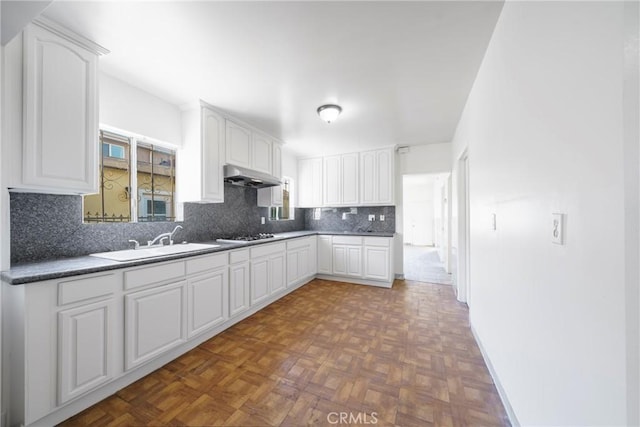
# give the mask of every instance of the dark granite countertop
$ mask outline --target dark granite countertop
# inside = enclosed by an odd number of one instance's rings
[[[9,284],[16,285],[93,273],[186,258],[212,253],[235,249],[313,235],[342,235],[388,237],[393,237],[395,233],[367,232],[353,232],[304,230],[276,234],[274,239],[268,239],[244,243],[198,242],[220,245],[220,246],[201,250],[158,257],[126,261],[116,261],[90,256],[85,256],[13,265],[11,269],[0,273],[1,279]]]

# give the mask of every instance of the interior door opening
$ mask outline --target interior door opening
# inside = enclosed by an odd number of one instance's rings
[[[404,238],[403,255],[403,267],[405,279],[424,282],[443,284],[452,284],[449,263],[450,240],[449,235],[450,208],[449,197],[449,172],[440,174],[421,174],[403,175],[403,234]]]

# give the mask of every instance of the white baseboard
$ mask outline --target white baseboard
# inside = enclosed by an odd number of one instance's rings
[[[520,424],[508,399],[507,395],[489,358],[472,324],[470,324],[471,331],[480,350],[487,367],[493,380],[505,410],[510,422],[513,427],[520,427]]]

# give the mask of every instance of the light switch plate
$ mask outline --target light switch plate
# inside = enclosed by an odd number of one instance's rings
[[[380,215],[379,218],[380,216],[380,221],[385,221],[385,215]]]
[[[564,244],[564,235],[563,231],[564,221],[564,214],[560,213],[552,213],[551,234],[551,239],[552,243],[562,245]]]
[[[497,230],[497,218],[495,213],[492,213],[492,222],[491,227],[492,225],[492,230],[495,231]]]
[[[265,217],[261,217],[261,224],[264,225],[265,223]]]

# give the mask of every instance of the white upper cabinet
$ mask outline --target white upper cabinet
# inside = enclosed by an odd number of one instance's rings
[[[324,159],[324,191],[323,204],[326,206],[340,206],[344,205],[351,206],[359,205],[359,153],[352,153],[342,155],[326,157]]]
[[[226,120],[226,163],[243,167],[251,168],[252,152],[252,132],[248,129],[233,122],[234,121]]]
[[[251,146],[252,153],[250,157],[251,159],[251,169],[261,172],[278,176],[273,172],[272,163],[272,142],[270,138],[262,134],[257,133],[253,133],[253,136]]]
[[[316,207],[394,205],[395,169],[395,158],[393,146],[383,149],[317,158],[298,160],[298,206],[307,208]]]
[[[313,158],[311,159],[299,159],[298,164],[298,206],[307,208],[314,207],[319,207],[323,206],[323,158]]]
[[[183,112],[182,118],[183,136],[183,147],[178,151],[177,160],[177,175],[176,180],[178,202],[209,202],[220,203],[224,202],[224,187],[222,166],[224,162],[225,136],[225,119],[202,103],[201,107]]]
[[[98,55],[108,52],[99,46],[52,23],[38,20],[26,28],[23,34],[23,94],[22,177],[14,177],[16,187],[60,193],[79,194],[96,193],[98,189]]]
[[[271,187],[258,189],[258,206],[266,207],[275,206],[283,206],[283,197],[282,186]],[[282,180],[282,147],[280,143],[275,141],[269,141],[271,146],[272,170],[270,173],[278,179]],[[254,154],[256,151],[254,148]]]
[[[360,203],[365,206],[376,205],[394,205],[394,182],[395,160],[393,148],[385,148],[385,149],[369,151],[360,153]]]

